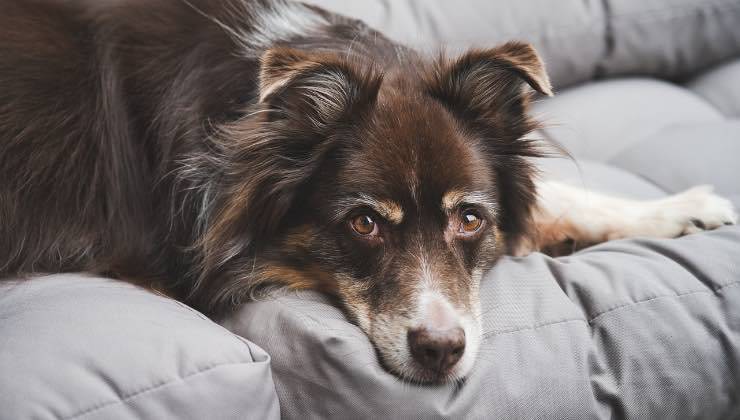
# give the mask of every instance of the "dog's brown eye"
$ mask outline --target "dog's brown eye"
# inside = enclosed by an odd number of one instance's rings
[[[365,236],[370,235],[377,233],[377,225],[375,221],[370,216],[366,215],[359,215],[351,220],[351,224],[354,231],[361,235]]]
[[[475,233],[480,229],[483,224],[482,218],[474,211],[469,210],[462,213],[462,220],[460,224],[460,233],[467,234]]]

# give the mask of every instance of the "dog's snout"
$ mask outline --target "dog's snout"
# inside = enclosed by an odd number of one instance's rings
[[[411,353],[414,359],[425,368],[441,372],[447,371],[451,368],[459,361],[463,354],[465,349],[465,333],[462,328],[456,327],[444,330],[426,328],[425,327],[408,330],[408,341]]]

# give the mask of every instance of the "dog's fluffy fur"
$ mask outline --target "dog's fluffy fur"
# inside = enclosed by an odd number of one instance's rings
[[[544,155],[542,147],[525,136],[537,126],[525,111],[531,91],[552,94],[544,67],[531,46],[514,42],[492,49],[471,51],[456,58],[426,58],[394,43],[361,23],[306,5],[279,0],[110,0],[106,1],[0,0],[0,275],[82,271],[102,273],[160,289],[215,317],[232,309],[267,283],[330,292],[373,341],[385,366],[398,374],[416,381],[440,381],[464,376],[472,366],[480,337],[480,311],[477,292],[481,275],[505,251],[522,253],[570,240],[590,243],[639,234],[671,236],[736,220],[728,203],[701,189],[658,203],[639,203],[598,196],[596,201],[560,184],[543,184],[539,206],[532,158]],[[463,358],[449,369],[430,370],[416,363],[409,353],[406,331],[432,319],[457,322],[467,339]],[[353,220],[370,215],[377,230],[366,236],[352,229]],[[460,228],[470,215],[481,222],[472,233]],[[661,229],[650,218],[667,222]]]

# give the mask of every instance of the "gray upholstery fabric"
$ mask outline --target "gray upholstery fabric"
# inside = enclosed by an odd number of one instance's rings
[[[372,0],[356,1],[334,0],[306,0],[333,11],[360,18],[399,41],[424,50],[433,51],[444,45],[455,51],[474,46],[491,46],[513,39],[531,41],[543,55],[555,86],[563,87],[597,78],[627,75],[647,75],[673,79],[684,78],[700,70],[737,56],[740,51],[740,0],[560,0],[556,3],[546,0],[479,0],[459,1],[437,0]]]
[[[679,125],[668,127],[646,138],[640,143],[624,151],[613,159],[621,168],[650,180],[667,191],[677,191],[701,184],[709,184],[715,186],[718,193],[731,200],[740,209],[740,119],[721,123]],[[676,151],[669,154],[665,151]]]
[[[594,78],[599,60],[606,55],[606,29],[604,11],[599,0],[559,0],[557,8],[548,0],[489,1],[408,0],[375,0],[355,1],[333,0],[307,0],[333,11],[362,19],[393,39],[426,52],[434,52],[442,45],[454,53],[473,46],[488,47],[514,39],[530,41],[540,50],[546,59],[550,76],[558,87]]]
[[[608,164],[595,161],[561,158],[539,159],[535,162],[542,178],[556,180],[567,183],[580,188],[607,193],[618,196],[629,197],[637,199],[656,199],[666,195],[665,191],[646,179],[620,168]]]
[[[566,147],[582,168],[596,164],[613,169],[611,181],[588,181],[594,176],[570,172],[571,181],[582,182],[595,188],[639,198],[652,196],[642,194],[644,188],[656,187],[664,192],[678,192],[700,184],[713,184],[719,193],[731,200],[740,208],[740,166],[737,158],[740,154],[740,119],[733,115],[732,104],[740,104],[740,90],[736,94],[733,86],[740,86],[740,60],[736,60],[709,74],[701,81],[685,87],[647,78],[620,79],[595,82],[569,89],[554,97],[535,104],[535,113],[546,127],[533,136],[556,141]],[[724,92],[719,86],[727,86]],[[545,161],[544,166],[553,165]],[[573,179],[576,174],[581,179]]]
[[[740,84],[738,80],[740,73],[740,59],[736,59],[728,62],[723,65],[718,67],[698,76],[689,83],[689,87],[712,104],[726,116],[729,117],[740,118]]]
[[[631,74],[650,75],[674,79],[680,78],[706,67],[738,55],[740,50],[740,0],[612,0],[607,2],[609,9],[610,52],[601,64],[602,74],[608,76]]]
[[[18,283],[3,281],[0,285],[0,420],[38,419],[212,419],[279,418],[279,406],[271,376],[269,356],[259,347],[223,329],[192,309],[177,302],[121,282],[80,275],[55,275]]]
[[[669,83],[652,79],[641,78],[637,79],[622,79],[594,82],[561,92],[554,97],[536,104],[535,112],[547,127],[543,130],[546,137],[558,141],[579,159],[588,159],[600,161],[609,161],[621,152],[642,141],[647,137],[663,129],[674,125],[703,124],[724,121],[723,115],[700,97],[685,89]]]
[[[225,323],[228,328],[255,341],[273,356],[273,370],[284,418],[416,418],[587,419],[600,418],[667,419],[740,419],[740,268],[738,261],[740,226],[673,240],[632,240],[607,243],[565,258],[551,259],[537,253],[525,258],[505,258],[482,282],[484,333],[481,353],[471,376],[462,385],[416,386],[401,382],[380,367],[370,343],[361,331],[343,318],[342,314],[319,295],[311,293],[289,293],[272,300],[249,304]]]

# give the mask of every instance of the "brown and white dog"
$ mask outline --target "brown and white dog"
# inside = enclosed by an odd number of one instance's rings
[[[551,88],[540,59],[529,45],[514,42],[486,50],[474,50],[454,58],[428,58],[395,44],[358,21],[330,14],[317,8],[283,0],[0,0],[0,276],[77,271],[102,273],[158,288],[215,317],[230,311],[267,283],[319,290],[335,296],[348,315],[370,337],[387,369],[414,382],[439,382],[464,377],[472,367],[481,338],[478,290],[481,276],[504,252],[523,253],[571,240],[586,244],[635,235],[672,237],[737,221],[730,203],[701,188],[653,202],[635,202],[592,194],[559,184],[537,181],[532,159],[548,153],[546,147],[527,136],[537,125],[526,113],[531,90],[550,96]]]

